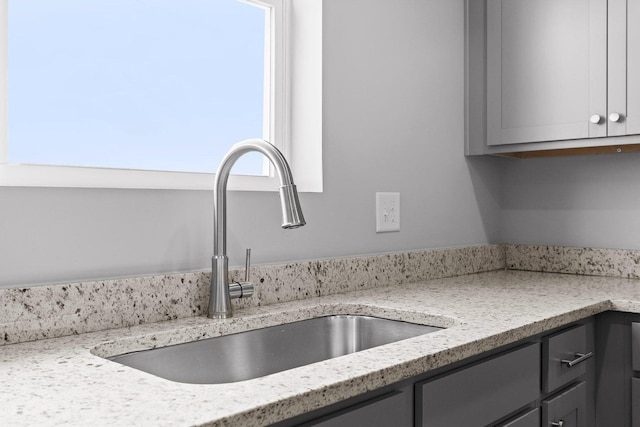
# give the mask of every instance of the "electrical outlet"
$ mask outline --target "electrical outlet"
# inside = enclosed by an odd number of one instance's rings
[[[376,193],[376,233],[385,232],[400,231],[400,193],[396,192],[387,192],[383,193]]]

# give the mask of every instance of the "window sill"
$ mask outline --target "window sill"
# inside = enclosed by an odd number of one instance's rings
[[[88,188],[145,189],[204,190],[213,191],[214,173],[199,173],[177,172],[98,168],[37,165],[26,165],[2,164],[0,168],[0,182],[2,186],[11,187],[41,187]],[[274,191],[278,189],[280,183],[276,177],[264,176],[231,175],[228,185],[228,189],[238,191]],[[300,191],[317,191],[312,188],[303,184],[303,188],[298,185]]]

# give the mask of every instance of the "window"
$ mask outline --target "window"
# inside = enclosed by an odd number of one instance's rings
[[[106,1],[61,0],[0,0],[0,185],[141,188],[212,188],[212,176],[222,156],[235,141],[259,136],[278,145],[296,169],[321,171],[319,127],[308,120],[309,116],[321,117],[321,109],[316,105],[298,119],[313,126],[296,131],[288,114],[291,102],[321,104],[321,61],[311,61],[320,68],[310,74],[306,65],[291,83],[291,68],[310,58],[306,48],[315,44],[312,55],[321,56],[321,20],[312,16],[321,12],[321,0],[299,0],[296,7],[287,0],[114,0]],[[259,155],[242,157],[233,171],[255,175],[230,179],[231,189],[274,189],[267,162]],[[294,27],[302,36],[293,51],[301,52],[299,61],[291,60],[286,31]],[[290,134],[313,135],[301,148],[292,150]],[[321,180],[302,178],[313,192],[321,190]],[[296,94],[290,90],[293,84],[311,87]],[[305,27],[290,24],[289,16],[298,16]]]
[[[183,0],[179,1],[135,0],[84,1],[80,0],[18,0],[9,2],[8,63],[8,118],[8,162],[199,172],[211,172],[230,144],[241,139],[269,137],[268,123],[263,136],[263,116],[270,112],[264,101],[264,93],[270,82],[265,82],[265,58],[271,54],[268,43],[265,50],[265,21],[269,21],[270,9],[234,0]],[[252,174],[262,174],[261,161],[250,163],[244,157],[241,172]]]

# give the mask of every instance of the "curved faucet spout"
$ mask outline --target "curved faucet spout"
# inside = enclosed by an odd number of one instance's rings
[[[280,151],[273,145],[263,140],[257,139],[250,139],[235,144],[222,160],[215,177],[214,184],[214,204],[213,209],[214,231],[214,254],[212,260],[211,293],[209,305],[209,318],[226,318],[231,316],[232,312],[230,300],[228,277],[228,258],[226,254],[226,190],[231,169],[237,160],[246,153],[254,151],[259,152],[266,156],[273,165],[280,181],[280,196],[283,219],[282,227],[288,229],[300,227],[306,225],[299,201],[297,191],[289,165]]]

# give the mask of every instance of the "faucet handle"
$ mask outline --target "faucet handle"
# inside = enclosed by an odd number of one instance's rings
[[[252,296],[254,292],[254,285],[249,282],[238,282],[229,284],[229,289],[230,299],[245,298]]]
[[[231,299],[242,298],[246,298],[251,296],[254,292],[254,285],[250,281],[250,267],[251,249],[246,249],[245,270],[245,278],[243,282],[233,283],[229,284],[229,291]]]
[[[246,251],[245,268],[245,282],[249,282],[250,280],[250,267],[251,253],[251,249],[247,247]]]

